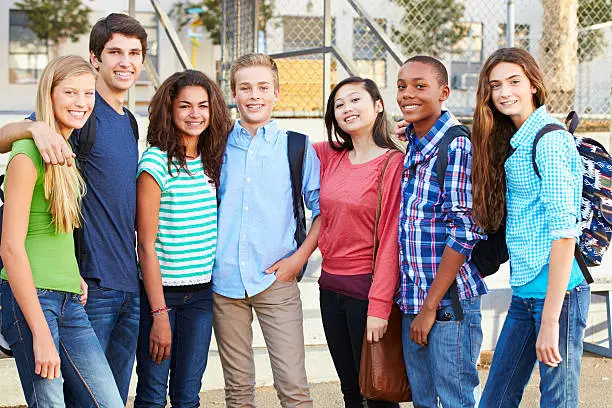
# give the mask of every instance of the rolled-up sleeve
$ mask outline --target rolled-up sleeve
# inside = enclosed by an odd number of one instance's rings
[[[552,241],[564,238],[580,237],[580,207],[582,191],[582,161],[576,148],[573,136],[567,132],[561,130],[548,133],[538,142],[536,152],[536,162],[541,178],[541,200],[544,207]]]
[[[302,193],[303,193],[306,206],[312,213],[312,217],[313,221],[320,213],[319,204],[320,176],[320,161],[312,145],[308,142],[307,150],[304,163],[302,187]]]
[[[447,238],[446,245],[465,256],[469,256],[475,244],[481,239],[486,239],[484,233],[475,223],[472,213],[472,184],[471,180],[472,164],[472,148],[471,141],[466,137],[459,137],[450,142],[448,156],[448,164],[444,178],[444,193],[445,197],[442,207],[445,218]]]

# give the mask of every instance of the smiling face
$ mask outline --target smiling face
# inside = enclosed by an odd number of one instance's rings
[[[90,59],[93,66],[99,71],[101,80],[108,89],[113,93],[125,93],[134,83],[137,79],[143,67],[143,59],[142,46],[140,40],[136,37],[127,37],[121,34],[114,33],[110,39],[105,45],[102,51],[99,60],[91,51]]]
[[[275,103],[279,96],[279,90],[274,87],[274,77],[271,69],[264,66],[250,66],[238,70],[235,74],[235,88],[232,92],[232,96],[240,113],[240,124],[254,136],[258,128],[263,126],[270,122],[271,118],[271,114]]]
[[[81,74],[81,75],[70,77],[61,81],[56,84],[51,93],[51,99],[56,123],[58,130],[66,139],[74,129],[81,129],[89,117],[94,106],[95,100],[95,78],[93,74]]]
[[[398,74],[397,85],[397,102],[405,120],[412,123],[418,136],[421,137],[432,128],[441,115],[442,103],[447,100],[450,93],[449,85],[441,85],[435,74],[434,70],[430,65],[420,62],[410,62],[402,66]]]
[[[177,96],[173,101],[172,108],[172,119],[178,138],[191,137],[199,137],[209,125],[210,118],[209,97],[206,89],[200,86],[186,86],[181,89]]]
[[[377,116],[383,109],[382,100],[374,101],[362,84],[356,83],[347,83],[339,88],[334,99],[334,116],[339,127],[353,138],[361,134],[366,134],[371,136],[373,127]]]
[[[510,117],[514,124],[518,128],[522,125],[536,108],[533,99],[536,89],[530,82],[521,66],[513,63],[501,62],[492,68],[488,78],[491,95],[491,99],[496,109],[501,113]]]

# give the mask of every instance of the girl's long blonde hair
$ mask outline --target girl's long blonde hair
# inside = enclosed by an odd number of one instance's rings
[[[85,193],[85,183],[76,166],[63,166],[47,164],[44,177],[44,187],[45,197],[49,202],[49,209],[56,232],[70,232],[81,225],[81,219],[80,202]],[[68,78],[85,74],[96,76],[95,70],[82,57],[71,55],[56,58],[47,65],[43,71],[39,82],[36,103],[36,120],[45,122],[50,128],[60,132],[55,116],[52,101],[52,92],[58,83]]]

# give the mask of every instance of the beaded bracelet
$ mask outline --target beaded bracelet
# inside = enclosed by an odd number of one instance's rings
[[[154,316],[158,316],[162,314],[166,313],[171,310],[171,309],[165,306],[164,307],[154,310],[151,311],[151,315]]]

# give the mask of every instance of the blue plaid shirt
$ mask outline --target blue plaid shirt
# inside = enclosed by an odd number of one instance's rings
[[[544,105],[535,110],[512,137],[509,144],[516,150],[505,162],[507,215],[506,238],[510,256],[511,271],[510,286],[521,286],[533,280],[548,263],[553,240],[580,236],[582,181],[583,166],[573,136],[566,131],[560,130],[548,133],[537,144],[536,163],[542,178],[538,178],[532,165],[532,154],[533,142],[538,131],[548,123],[560,123],[548,114]]]
[[[460,298],[464,299],[485,294],[487,289],[475,266],[470,260],[471,250],[477,241],[485,237],[481,229],[477,227],[472,217],[472,188],[471,184],[472,146],[470,140],[465,137],[458,137],[449,145],[447,170],[445,175],[444,192],[441,192],[436,173],[436,163],[439,142],[448,128],[461,123],[449,112],[443,111],[441,116],[430,131],[419,140],[416,136],[411,125],[406,129],[408,142],[403,173],[399,225],[400,266],[401,270],[398,305],[404,313],[415,314],[419,312],[434,279],[446,245],[465,256],[467,260],[460,269],[456,279]],[[441,307],[450,304],[448,293],[441,303]]]

